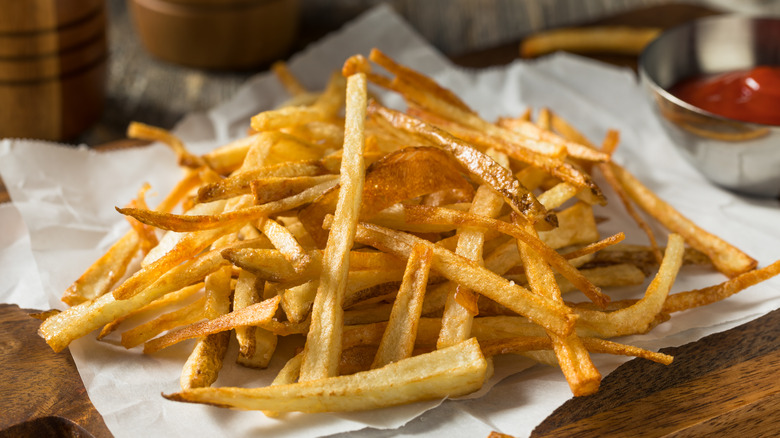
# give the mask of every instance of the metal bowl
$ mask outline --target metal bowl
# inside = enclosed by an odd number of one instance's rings
[[[640,79],[665,130],[682,153],[706,178],[718,185],[742,194],[759,197],[780,197],[780,126],[756,124],[725,118],[700,109],[677,98],[666,90],[681,80],[692,76],[714,74],[751,68],[760,65],[780,65],[780,18],[765,18],[736,15],[726,15],[701,19],[667,30],[645,48],[639,59],[639,71]]]

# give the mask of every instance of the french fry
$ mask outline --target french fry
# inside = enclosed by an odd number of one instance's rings
[[[117,318],[104,326],[96,338],[101,339],[107,336],[118,328],[126,319],[141,315],[148,315],[170,305],[181,302],[187,299],[204,288],[204,283],[197,283],[182,288],[177,291],[171,292],[166,294],[160,298],[153,301],[148,304],[125,315]]]
[[[119,213],[131,216],[144,223],[162,229],[180,232],[195,231],[211,231],[218,229],[213,234],[203,234],[203,236],[224,234],[219,228],[239,227],[248,221],[256,220],[269,215],[279,213],[299,207],[312,201],[329,189],[335,186],[338,181],[326,181],[292,196],[264,204],[251,206],[215,215],[182,215],[162,213],[148,210],[128,208],[116,208]]]
[[[235,335],[239,348],[237,363],[248,367],[259,368],[265,368],[269,363],[277,344],[277,336],[266,329],[251,325],[245,325],[234,328]],[[265,282],[248,271],[242,270],[239,274],[233,294],[233,310],[240,310],[262,301],[262,292]]]
[[[451,289],[446,301],[442,318],[442,328],[437,345],[437,349],[453,345],[470,337],[472,324],[474,316],[478,314],[477,297],[473,292],[459,285],[454,285]],[[481,263],[485,235],[485,231],[477,228],[464,227],[459,230],[456,254],[460,255]],[[502,198],[488,186],[481,186],[476,192],[470,209],[470,213],[491,218],[498,216],[503,206]],[[494,154],[501,166],[508,167],[508,159],[502,154]]]
[[[137,122],[131,122],[127,130],[127,136],[131,138],[154,141],[159,141],[169,146],[173,150],[176,155],[180,165],[194,168],[206,166],[205,160],[201,157],[194,155],[187,150],[183,142],[177,137],[168,131],[141,123]]]
[[[396,298],[384,333],[377,352],[370,368],[376,369],[397,361],[411,357],[417,333],[417,327],[421,312],[432,256],[431,250],[420,246],[415,246],[409,258],[400,289]]]
[[[184,307],[160,316],[123,333],[121,342],[124,347],[129,349],[139,345],[156,336],[164,331],[183,325],[191,324],[204,318],[205,300],[205,296]]]
[[[199,387],[209,387],[215,382],[222,367],[222,362],[227,349],[230,337],[230,332],[219,332],[199,339],[190,355],[184,365],[180,378],[180,385],[182,389],[187,389]]]
[[[477,341],[473,339],[448,348],[402,360],[377,369],[345,376],[332,377],[309,381],[303,381],[293,384],[251,388],[224,387],[220,388],[195,388],[164,396],[171,400],[210,404],[219,406],[253,410],[272,410],[280,412],[298,411],[302,412],[351,411],[374,409],[424,400],[464,395],[474,391],[482,385],[488,369],[488,364],[481,352]]]
[[[575,332],[564,337],[548,331],[548,336],[550,340],[559,365],[566,378],[572,392],[576,396],[581,396],[593,394],[598,390],[600,384],[601,376],[592,361],[589,354],[582,341]],[[562,302],[561,291],[549,266],[539,253],[524,241],[518,240],[517,243],[530,288],[534,292],[558,302]],[[535,229],[527,223],[523,225],[527,233],[532,235],[536,233]],[[517,225],[521,221],[516,221]]]
[[[565,336],[570,333],[575,319],[567,307],[535,295],[518,285],[514,284],[468,260],[422,239],[403,233],[393,231],[369,224],[362,223],[358,225],[355,240],[361,243],[374,246],[402,257],[408,257],[414,244],[422,244],[432,249],[434,254],[433,268],[452,281],[465,286],[500,303],[505,306],[523,315],[556,333]]]
[[[534,237],[518,227],[502,221],[494,220],[484,217],[442,208],[433,208],[421,206],[408,206],[406,209],[408,221],[436,221],[445,220],[456,221],[460,223],[467,223],[473,226],[483,226],[498,230],[514,237],[533,247],[536,251],[562,275],[572,282],[591,299],[598,304],[605,305],[610,300],[600,290],[591,284],[571,265],[559,254],[546,245],[539,239]]]
[[[359,215],[365,172],[362,154],[365,146],[364,124],[367,100],[367,87],[365,75],[358,73],[348,78],[344,150],[338,202],[333,230],[329,233],[322,265],[322,273],[312,309],[311,325],[303,353],[300,376],[302,382],[335,376],[338,370],[343,319],[342,303],[346,287],[346,279],[349,268],[349,256]]]
[[[738,249],[714,235],[700,228],[651,191],[625,169],[616,164],[612,163],[611,168],[616,177],[633,201],[671,231],[680,234],[688,244],[709,256],[717,269],[729,277],[733,277],[755,268],[757,261]]]
[[[286,62],[282,61],[276,61],[271,66],[271,70],[276,76],[288,92],[289,93],[294,96],[308,93],[308,91],[290,71]]]
[[[525,39],[520,46],[520,55],[524,58],[534,58],[557,51],[569,51],[577,53],[609,53],[631,55],[638,55],[644,47],[660,33],[661,29],[653,27],[605,26],[594,26],[592,27],[555,29],[537,33]]]
[[[127,267],[140,248],[140,238],[136,230],[131,230],[110,247],[107,252],[87,269],[81,277],[71,284],[63,295],[62,301],[70,306],[74,306],[83,302],[95,299],[109,291],[112,286],[125,274]]]
[[[204,279],[206,275],[217,270],[228,262],[223,259],[218,251],[211,251],[203,255],[180,265],[170,270],[139,292],[126,299],[115,299],[113,294],[107,293],[96,299],[79,304],[49,318],[41,324],[38,332],[54,351],[61,351],[73,340],[85,335],[119,317],[124,316],[146,305],[168,293]]]
[[[144,353],[150,354],[158,351],[185,340],[221,332],[244,326],[259,326],[273,331],[276,327],[272,320],[279,304],[279,297],[274,297],[212,319],[185,326],[144,343]]]
[[[589,333],[594,333],[599,337],[615,337],[624,335],[645,333],[652,328],[657,315],[661,313],[671,287],[682,263],[684,251],[684,244],[681,236],[672,233],[669,238],[663,261],[656,276],[648,287],[643,298],[631,306],[611,312],[602,312],[597,310],[575,309],[578,315],[578,327],[586,328]]]
[[[316,160],[310,161],[300,161],[281,163],[274,165],[266,166],[232,174],[227,178],[211,183],[202,185],[198,190],[197,202],[209,202],[221,199],[226,199],[237,195],[251,193],[251,182],[263,178],[286,178],[322,175],[328,173],[328,169],[320,162]]]
[[[720,284],[697,290],[671,294],[665,301],[662,311],[669,313],[685,310],[713,303],[724,299],[744,289],[773,277],[780,273],[780,261],[777,261],[765,267],[749,271],[728,280]]]

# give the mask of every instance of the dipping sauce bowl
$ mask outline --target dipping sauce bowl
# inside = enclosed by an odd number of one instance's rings
[[[665,31],[645,48],[639,59],[638,69],[641,81],[664,129],[686,159],[713,183],[738,193],[756,197],[780,197],[780,126],[749,122],[721,116],[704,110],[679,98],[670,91],[683,80],[751,69],[761,66],[780,66],[780,18],[766,18],[738,15],[725,15],[699,19]]]

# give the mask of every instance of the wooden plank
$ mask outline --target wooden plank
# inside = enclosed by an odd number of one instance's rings
[[[90,401],[69,350],[56,354],[36,332],[41,322],[31,317],[16,305],[0,304],[0,379],[3,383],[0,388],[0,436],[86,436],[72,433],[82,428],[95,437],[112,437],[100,415]]]
[[[635,359],[623,365],[605,378],[599,392],[593,396],[571,399],[560,407],[534,430],[532,437],[595,436],[631,432],[631,436],[662,436],[706,431],[727,428],[744,432],[777,431],[779,419],[764,420],[760,429],[749,420],[769,411],[776,418],[780,405],[770,403],[780,395],[780,383],[775,376],[780,363],[780,310],[776,310],[756,320],[723,333],[714,334],[684,346],[661,350],[676,357],[669,367]]]

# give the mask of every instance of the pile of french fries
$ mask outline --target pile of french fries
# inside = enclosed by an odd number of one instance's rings
[[[522,355],[560,368],[576,397],[595,393],[602,378],[591,359],[592,354],[628,355],[668,364],[671,356],[615,342],[615,338],[648,332],[678,312],[718,301],[779,273],[780,261],[758,270],[756,260],[681,215],[610,158],[619,143],[618,132],[610,132],[599,146],[593,145],[557,114],[545,109],[489,123],[456,96],[427,77],[374,49],[368,57],[353,55],[320,92],[307,91],[281,63],[273,69],[292,97],[288,105],[253,116],[247,136],[203,155],[194,155],[169,131],[139,124],[129,126],[129,137],[165,142],[175,151],[184,176],[155,208],[147,206],[145,185],[125,208],[117,208],[131,224],[130,230],[68,288],[62,299],[70,308],[46,316],[38,331],[54,351],[61,351],[75,339],[97,331],[99,339],[121,329],[121,345],[151,354],[185,340],[193,346],[188,358],[182,358],[181,392],[163,395],[171,400],[277,413],[367,410],[423,400],[465,395],[479,389],[491,375],[493,355]],[[225,364],[264,369],[278,353],[277,343],[297,339],[301,346],[267,387],[222,387],[215,384]],[[611,188],[618,209],[623,207],[647,234],[645,246],[623,244],[625,233],[601,237],[594,208],[608,201],[593,176],[598,172]],[[684,265],[708,266],[724,274],[724,282],[704,289],[669,294]],[[407,105],[403,111],[387,108],[369,92],[369,84],[403,96]],[[609,296],[609,291],[628,287],[645,288],[641,300]],[[669,230],[660,244],[653,232],[653,222]],[[227,346],[237,342],[237,357],[226,357]]]

